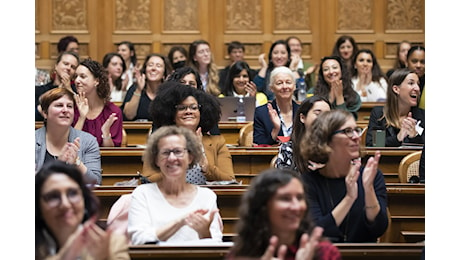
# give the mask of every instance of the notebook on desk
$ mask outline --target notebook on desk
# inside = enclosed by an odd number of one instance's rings
[[[226,96],[224,97],[218,98],[219,101],[221,105],[222,114],[221,119],[221,121],[236,121],[237,111],[237,107],[239,99],[239,97],[236,97]],[[256,101],[255,97],[243,97],[244,108],[246,119],[246,121],[253,121],[254,117],[255,107]]]

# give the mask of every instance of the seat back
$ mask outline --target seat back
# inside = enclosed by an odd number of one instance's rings
[[[366,138],[368,127],[364,127],[366,128],[363,128],[363,133],[362,131],[361,139],[360,141],[362,146],[365,147],[366,145]]]
[[[412,153],[405,156],[401,161],[398,168],[399,180],[402,183],[408,183],[410,178],[415,175],[415,176],[419,176],[419,163],[422,151],[419,151]]]
[[[252,147],[253,145],[253,121],[249,122],[240,129],[239,133],[238,144],[239,146]]]
[[[121,147],[127,147],[128,143],[128,140],[127,133],[124,127],[122,129],[122,138]]]
[[[274,155],[274,156],[271,160],[270,164],[270,168],[276,168],[276,165],[275,165],[277,157],[278,157],[278,155]]]

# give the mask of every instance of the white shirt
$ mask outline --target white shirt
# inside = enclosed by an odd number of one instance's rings
[[[381,78],[379,83],[372,81],[366,86],[365,87],[367,94],[366,96],[363,96],[361,90],[358,91],[357,88],[358,81],[358,77],[353,77],[352,80],[352,85],[354,90],[360,95],[362,103],[363,102],[378,102],[385,101],[387,97],[387,89],[388,85],[385,79]]]
[[[217,196],[211,189],[203,187],[197,186],[197,192],[195,197],[190,199],[191,201],[189,205],[183,208],[177,208],[171,205],[163,196],[156,183],[138,185],[132,193],[132,199],[128,217],[128,233],[131,239],[132,245],[141,245],[151,241],[157,241],[158,237],[156,235],[157,229],[176,219],[180,218],[189,213],[198,209],[207,209],[211,210],[217,207]],[[171,242],[187,242],[200,240],[198,233],[193,229],[188,226],[183,226],[173,235],[166,241]],[[219,213],[216,213],[210,227],[211,236],[213,241],[221,242],[223,237],[222,232],[223,227]]]

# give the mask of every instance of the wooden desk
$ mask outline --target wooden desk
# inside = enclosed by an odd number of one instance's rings
[[[101,147],[100,150],[101,154],[102,178],[103,185],[111,185],[118,181],[125,175],[127,180],[137,176],[137,172],[142,172],[142,156],[145,148],[131,147]],[[261,171],[270,167],[270,161],[278,152],[278,148],[255,148],[249,147],[247,148],[231,147],[229,149],[232,156],[233,165],[235,173],[240,173],[244,176],[241,180],[245,183],[249,183],[250,179]],[[115,177],[116,180],[108,178]]]
[[[241,123],[235,122],[225,121],[221,121],[220,120],[219,125],[220,134],[223,135],[226,141],[226,145],[227,144],[238,146],[239,132],[242,127],[248,123],[248,122]]]
[[[141,122],[137,121],[124,121],[123,126],[127,134],[127,146],[145,145],[147,141],[148,135],[152,125],[152,121],[145,121]],[[226,121],[220,121],[219,124],[219,128],[221,135],[223,135],[225,139],[227,144],[238,146],[239,130],[247,123],[241,123]],[[43,126],[43,121],[35,121],[35,130]]]
[[[423,249],[425,245],[421,243],[339,243],[335,244],[339,249],[344,260],[366,260],[370,259],[387,260],[401,259],[412,260],[419,260]],[[132,260],[143,259],[216,259],[223,260],[231,249],[231,245],[224,245],[220,246],[216,245],[202,246],[167,246],[145,245],[139,246],[130,246],[129,253]]]
[[[424,238],[425,224],[425,186],[422,184],[402,184],[395,183],[387,185],[388,205],[391,217],[391,223],[388,241],[401,243],[414,238],[413,234],[418,234],[418,238],[420,237]],[[214,191],[217,195],[217,202],[224,225],[224,234],[228,236],[235,233],[235,227],[238,220],[238,210],[242,196],[249,185],[209,185],[208,187]],[[101,205],[101,219],[106,220],[111,207],[120,196],[124,194],[130,194],[135,187],[125,187],[101,186],[94,189],[95,195],[100,199]]]
[[[357,121],[369,121],[370,114],[372,109],[376,106],[382,106],[386,103],[384,102],[362,102],[360,109],[358,111],[358,117]]]
[[[403,147],[365,147],[362,151],[363,165],[370,156],[375,156],[375,153],[378,149],[381,153],[381,156],[379,164],[379,168],[384,174],[386,183],[398,183],[399,181],[398,170],[400,161],[407,155],[414,152],[422,150],[420,148],[408,147],[409,148]]]
[[[152,125],[151,121],[138,122],[134,121],[124,121],[123,123],[123,127],[125,130],[127,134],[127,145],[129,146],[144,145],[147,143],[148,135]]]
[[[142,172],[142,157],[144,148],[130,147],[101,147],[101,163],[103,171],[102,176],[103,185],[111,185],[117,181],[125,175],[127,180],[137,176],[137,171]],[[243,184],[249,184],[251,179],[263,170],[270,167],[270,163],[273,157],[278,154],[278,147],[259,148],[253,147],[228,147],[232,157],[234,170],[237,180],[243,182]],[[395,183],[399,182],[398,171],[399,163],[404,156],[413,152],[421,150],[418,148],[382,148],[366,147],[362,152],[363,160],[363,164],[370,156],[374,156],[377,150],[381,151],[381,157],[379,167],[385,175],[385,181],[388,183]],[[111,179],[112,176],[118,180]]]

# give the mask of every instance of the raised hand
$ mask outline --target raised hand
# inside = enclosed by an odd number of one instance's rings
[[[369,187],[373,187],[374,180],[377,173],[379,162],[381,155],[380,151],[376,151],[375,156],[368,159],[365,167],[362,174],[362,178],[363,186],[365,189]]]
[[[268,66],[266,61],[265,60],[265,54],[263,53],[258,56],[258,61],[261,68],[267,68]]]
[[[257,92],[257,87],[254,82],[250,81],[245,84],[245,90],[250,96],[255,97]]]
[[[361,164],[360,160],[357,160],[350,164],[349,172],[346,176],[345,181],[347,192],[346,196],[348,196],[354,200],[358,197],[358,186],[357,181],[359,177],[360,173],[359,171]]]
[[[323,228],[318,226],[314,228],[312,232],[311,237],[307,234],[303,234],[301,237],[298,251],[297,251],[295,259],[298,260],[310,260],[314,258],[315,253],[315,249],[318,244],[323,232]]]
[[[89,107],[88,100],[85,96],[85,92],[79,92],[79,94],[75,95],[76,102],[78,110],[80,114],[80,117],[86,119],[87,115],[89,111]]]
[[[401,142],[403,141],[406,136],[413,138],[417,135],[416,126],[417,122],[413,117],[412,119],[412,114],[410,111],[407,116],[403,119],[401,121],[401,127],[400,131],[397,136],[397,139]]]
[[[279,116],[277,110],[273,108],[273,107],[270,102],[269,104],[268,102],[267,106],[270,119],[272,122],[274,126],[274,129],[280,129],[281,125],[281,121]]]
[[[110,134],[110,129],[113,124],[118,118],[116,113],[112,113],[109,117],[104,123],[101,128],[102,133],[106,136]]]

